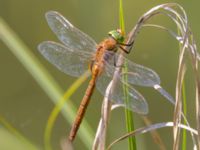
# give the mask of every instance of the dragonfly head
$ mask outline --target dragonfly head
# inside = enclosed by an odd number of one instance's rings
[[[116,43],[123,43],[125,38],[124,38],[123,34],[124,35],[122,31],[123,30],[118,29],[117,30],[113,30],[109,32],[108,33],[109,37],[110,36],[118,42]]]

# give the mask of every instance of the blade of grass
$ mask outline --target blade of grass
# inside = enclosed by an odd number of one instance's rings
[[[123,5],[123,1],[121,0],[119,0],[119,20],[120,28],[122,31],[122,33],[125,33],[125,29],[124,20]]]
[[[183,107],[183,112],[184,116],[188,117],[187,116],[187,103],[186,94],[185,79],[183,79],[182,90],[182,95],[183,105],[182,103]],[[187,133],[185,129],[183,129],[182,132],[183,133],[182,136],[182,150],[186,150],[187,148]],[[179,36],[181,32],[180,31],[180,27],[179,29],[177,25],[177,31]],[[181,48],[181,43],[179,43],[179,51]],[[186,120],[183,120],[184,124],[187,124]]]
[[[3,19],[0,18],[0,37],[2,41],[6,44],[9,49],[22,64],[26,69],[32,76],[40,86],[54,103],[57,104],[59,99],[62,97],[64,92],[57,83],[54,79],[40,62],[37,58],[31,51],[6,23]],[[90,149],[93,141],[94,133],[92,129],[86,121],[87,120],[84,120],[80,129],[79,135],[81,140],[88,149]],[[68,102],[68,103],[64,105],[62,110],[62,114],[69,123],[71,124],[76,114],[76,109],[73,104],[69,101]]]
[[[76,90],[80,87],[90,74],[89,75],[89,71],[86,71],[88,72],[84,72],[86,73],[84,74],[73,83],[65,93],[63,96],[55,106],[52,111],[51,114],[50,114],[46,125],[44,137],[45,145],[45,149],[47,150],[51,150],[51,144],[50,140],[53,127],[55,123],[57,117],[62,108],[66,102]]]
[[[0,128],[0,149],[3,150],[40,150],[38,149],[34,149],[31,147],[29,147],[31,146],[26,144],[28,143],[23,143],[25,142],[20,140],[22,139],[20,139],[16,136],[11,133],[6,129],[4,128]]]
[[[127,109],[125,109],[125,111],[126,125],[127,131],[128,133],[132,131],[134,131],[134,120],[132,111],[131,111]],[[129,145],[128,143],[129,150],[136,150],[136,138],[133,136],[128,138],[128,141]],[[127,106],[129,104],[129,100],[128,93],[129,92],[127,87],[124,83],[123,88],[123,90],[126,101]],[[124,64],[125,67],[123,67],[122,72],[125,71],[123,72],[128,72],[127,69],[127,65],[125,61]],[[124,76],[123,74],[123,81],[126,83],[128,80],[126,73]]]
[[[17,141],[22,141],[23,148],[24,147],[26,147],[30,150],[37,150],[41,149],[37,147],[32,143],[25,137],[12,126],[4,117],[0,116],[0,124],[2,124],[9,132],[15,136]],[[5,141],[10,140],[4,137],[4,138]],[[2,145],[0,144],[0,149],[4,147],[1,147]],[[1,139],[1,136],[0,138]],[[3,140],[0,140],[1,141]],[[13,142],[12,143],[13,145]],[[16,150],[16,147],[15,148]]]
[[[134,120],[132,111],[131,111],[127,109],[125,109],[125,113],[126,123],[127,132],[130,132],[134,130]],[[119,16],[120,28],[123,34],[124,32],[125,34],[124,16],[123,11],[123,1],[121,0],[119,2]],[[128,138],[128,144],[129,150],[136,150],[136,138],[133,136]],[[128,89],[124,83],[123,85],[123,91],[126,101],[127,106],[129,104]],[[129,72],[126,70],[128,70],[126,62],[124,61],[122,72]],[[123,77],[124,82],[126,83],[128,80],[128,78],[126,74],[124,74]]]
[[[186,117],[187,115],[187,105],[186,92],[185,85],[185,81],[183,81],[182,89],[182,93],[183,105],[183,112]],[[182,150],[187,150],[187,133],[185,129],[183,129],[182,142]],[[184,124],[187,124],[185,120],[184,119]]]

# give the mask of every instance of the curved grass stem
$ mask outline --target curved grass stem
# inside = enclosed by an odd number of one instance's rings
[[[53,103],[57,104],[60,98],[62,98],[64,92],[55,80],[50,74],[46,68],[42,65],[38,59],[31,51],[28,47],[18,36],[7,24],[4,20],[0,18],[0,38],[14,55],[31,75],[52,101]],[[93,131],[85,119],[80,129],[80,133],[79,134],[80,138],[84,144],[87,148],[88,149],[90,149],[93,141],[93,135],[94,135]],[[68,100],[68,104],[64,104],[62,111],[61,109],[62,116],[63,115],[67,122],[71,123],[75,117],[76,115],[76,109],[74,105],[69,101]]]

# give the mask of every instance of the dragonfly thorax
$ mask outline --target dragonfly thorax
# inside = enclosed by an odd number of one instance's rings
[[[95,54],[92,61],[91,60],[90,69],[93,75],[95,74],[99,75],[103,71],[105,63],[106,62],[114,55],[117,50],[118,46],[117,45],[117,41],[110,37],[106,39],[101,42],[98,46]]]
[[[111,37],[108,37],[108,38],[104,40],[104,41],[99,44],[99,47],[103,49],[100,50],[103,51],[107,50],[108,51],[112,51],[116,52],[117,50],[117,41]]]

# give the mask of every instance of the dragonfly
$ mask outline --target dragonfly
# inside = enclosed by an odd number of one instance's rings
[[[126,51],[122,46],[132,46],[132,43],[128,44],[123,43],[124,39],[124,36],[121,30],[113,30],[108,33],[108,37],[98,44],[91,37],[80,30],[73,25],[59,13],[55,11],[48,11],[45,16],[48,24],[51,29],[62,43],[63,44],[51,41],[44,41],[38,45],[38,49],[43,56],[60,70],[68,75],[78,77],[82,75],[86,70],[90,69],[91,74],[91,78],[78,110],[77,115],[73,124],[68,138],[71,142],[74,141],[75,137],[80,125],[92,95],[95,87],[99,90],[102,95],[105,95],[106,89],[114,74],[116,67],[123,67],[123,65],[119,66],[116,65],[116,61],[119,57],[120,53],[118,52],[121,50],[128,54],[131,51]],[[136,112],[140,114],[148,114],[148,105],[145,99],[133,86],[134,85],[149,87],[152,87],[157,84],[160,84],[160,79],[158,75],[151,69],[135,63],[131,61],[124,56],[122,56],[126,63],[127,71],[123,71],[119,73],[117,82],[114,90],[109,98],[113,103],[126,108],[132,111]],[[123,90],[123,85],[125,84],[128,91],[127,95],[129,99],[129,103],[125,102],[125,98]],[[127,79],[126,81],[122,80],[124,75],[126,75]]]

